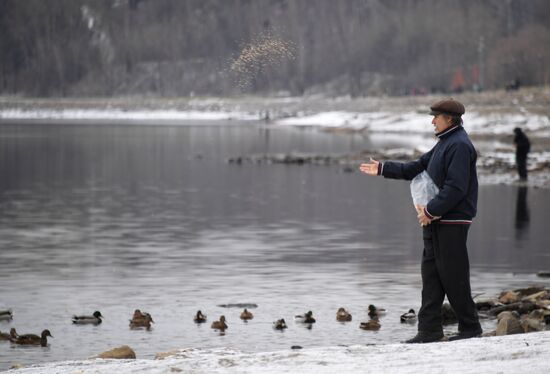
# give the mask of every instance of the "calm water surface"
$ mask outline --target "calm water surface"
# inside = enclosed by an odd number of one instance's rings
[[[132,346],[140,358],[152,358],[156,352],[178,348],[227,346],[249,351],[278,350],[299,344],[303,347],[397,342],[414,334],[417,327],[399,324],[399,315],[412,307],[418,310],[420,299],[419,259],[422,251],[421,236],[406,183],[342,172],[338,166],[232,165],[224,161],[231,156],[292,151],[339,154],[361,151],[378,145],[359,135],[327,134],[313,130],[234,125],[218,126],[128,126],[0,125],[0,309],[13,308],[14,321],[0,323],[1,332],[16,326],[19,333],[38,333],[47,327],[53,334],[49,347],[21,347],[0,341],[0,370],[16,362],[26,364],[58,360],[81,359],[125,343]],[[550,259],[546,239],[550,191],[509,186],[481,186],[478,216],[471,230],[469,241],[473,292],[491,295],[505,288],[549,283],[532,275],[540,269],[550,269]],[[379,333],[359,330],[358,322],[367,320],[366,308],[371,302],[389,309]],[[204,325],[196,326],[191,319],[198,308],[204,311],[211,321],[224,314],[230,327],[223,336]],[[130,331],[127,322],[136,307],[151,313],[156,323],[151,331]],[[72,314],[89,314],[99,309],[106,318],[100,326],[73,326],[70,320]],[[244,324],[238,317],[241,310],[217,306],[229,303],[257,303],[254,320]],[[310,330],[293,322],[291,317],[311,309],[318,321]],[[336,323],[335,312],[342,305],[353,313],[352,323]],[[271,322],[284,317],[290,326],[283,334],[272,330]],[[494,321],[484,321],[485,329],[494,327]]]

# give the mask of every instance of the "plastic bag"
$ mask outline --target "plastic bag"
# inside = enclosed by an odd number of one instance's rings
[[[411,182],[410,188],[414,206],[416,207],[420,206],[424,207],[439,193],[439,189],[426,171],[424,171],[417,175]]]

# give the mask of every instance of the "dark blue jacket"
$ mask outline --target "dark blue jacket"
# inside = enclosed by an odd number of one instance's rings
[[[387,178],[411,180],[425,169],[439,189],[439,193],[429,202],[425,210],[427,216],[431,218],[436,216],[441,217],[440,223],[471,223],[472,218],[476,215],[477,207],[478,186],[476,165],[477,153],[466,132],[462,126],[454,126],[438,134],[439,140],[435,146],[417,160],[409,163],[391,162],[384,162],[381,169],[381,174]]]

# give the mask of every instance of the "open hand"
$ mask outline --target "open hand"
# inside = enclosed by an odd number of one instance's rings
[[[371,158],[370,157],[370,161],[368,163],[364,163],[360,165],[360,171],[368,175],[372,175],[374,176],[378,175],[378,171],[380,162]]]

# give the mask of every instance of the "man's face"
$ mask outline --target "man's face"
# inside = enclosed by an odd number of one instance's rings
[[[434,132],[437,133],[444,131],[450,127],[451,127],[451,117],[443,114],[439,114],[435,115],[432,121],[432,123],[434,126]]]

